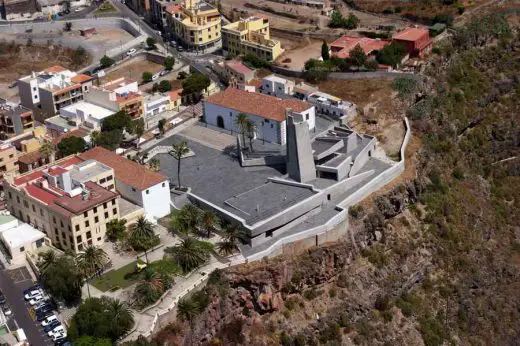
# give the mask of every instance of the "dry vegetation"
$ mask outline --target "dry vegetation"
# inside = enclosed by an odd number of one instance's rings
[[[101,79],[102,84],[103,83],[123,77],[141,82],[142,78],[142,74],[146,71],[154,74],[164,69],[163,65],[152,62],[145,59],[138,58],[130,60],[118,66],[113,70]]]
[[[29,46],[5,42],[0,43],[0,82],[10,83],[22,76],[30,74],[33,71],[40,71],[54,65],[60,65],[73,70],[86,66],[90,63],[90,57],[87,57],[82,64],[76,64],[74,58],[76,50],[57,45],[49,45],[43,46],[37,45]]]

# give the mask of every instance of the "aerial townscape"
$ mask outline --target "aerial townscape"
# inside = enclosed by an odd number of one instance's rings
[[[0,345],[38,346],[309,345],[517,345],[520,339],[520,37],[520,2],[489,0],[374,1],[370,0],[0,0]]]

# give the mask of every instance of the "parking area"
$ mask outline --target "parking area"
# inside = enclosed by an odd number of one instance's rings
[[[24,299],[25,294],[29,288],[34,287],[35,284],[29,271],[26,267],[22,267],[10,270],[4,270],[0,272],[0,288],[5,301],[2,305],[2,310],[7,319],[6,325],[11,333],[19,329],[23,329],[28,341],[31,345],[55,345],[54,341],[48,335],[41,323],[42,317],[53,314],[52,307],[46,302],[40,302],[40,322],[37,315],[35,308],[39,303],[34,301],[32,306],[29,300]],[[43,291],[33,295],[36,296],[43,292]],[[45,309],[49,310],[44,314]]]

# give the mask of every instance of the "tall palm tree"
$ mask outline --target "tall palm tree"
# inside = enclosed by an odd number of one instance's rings
[[[158,300],[160,296],[164,293],[167,288],[168,284],[167,279],[149,268],[146,268],[144,272],[144,278],[138,282],[134,291],[134,296],[139,307],[143,307],[151,304]]]
[[[174,231],[176,230],[182,233],[187,234],[191,232],[196,233],[199,223],[201,215],[201,210],[192,204],[188,204],[179,209],[174,211],[171,216],[170,225],[170,231]]]
[[[154,231],[154,227],[152,223],[147,220],[142,216],[138,218],[137,222],[131,225],[130,228],[129,240],[133,247],[143,248],[145,253],[146,262],[149,263],[147,255],[147,250],[152,246],[153,242],[157,237]]]
[[[189,237],[182,240],[179,244],[172,247],[169,247],[164,250],[166,254],[172,257],[174,261],[178,264],[185,273],[187,273],[205,263],[210,257],[210,253],[212,250],[212,246],[209,242],[200,241],[193,238]]]
[[[57,253],[52,250],[47,251],[40,254],[40,260],[38,265],[40,272],[41,276],[45,276],[46,273],[50,267],[57,263],[58,259]]]
[[[183,321],[187,321],[191,324],[193,323],[194,319],[200,312],[200,308],[198,304],[195,300],[187,298],[182,298],[184,299],[180,299],[177,305],[177,318]]]
[[[247,131],[247,124],[249,120],[247,115],[244,113],[239,113],[236,118],[235,121],[235,123],[239,129],[240,132],[242,136],[242,144],[245,145],[245,135]]]
[[[110,314],[111,318],[110,322],[111,326],[110,330],[111,334],[111,339],[116,340],[122,335],[126,333],[131,330],[134,324],[134,320],[132,312],[127,304],[117,299],[107,297],[103,297],[104,302],[103,303],[106,308]]]
[[[255,136],[257,130],[256,125],[253,121],[249,121],[249,119],[246,124],[246,132],[249,139],[250,147],[251,152],[253,152],[253,140]]]
[[[90,133],[91,145],[93,147],[94,147],[98,145],[100,136],[100,132],[96,130]]]
[[[179,143],[173,144],[172,149],[173,156],[174,156],[178,163],[177,171],[178,179],[178,186],[180,189],[181,185],[180,177],[181,165],[181,159],[190,152],[186,141],[183,141]]]
[[[41,145],[39,149],[39,151],[40,155],[48,160],[48,162],[53,162],[54,160],[55,151],[55,147],[52,143],[52,142],[48,140],[44,140]]]
[[[206,231],[207,233],[207,238],[210,238],[212,232],[219,226],[220,222],[220,220],[213,212],[209,211],[204,211],[206,212],[203,212],[200,218],[200,225],[201,229]]]
[[[101,248],[96,246],[90,245],[85,248],[82,252],[80,252],[76,258],[77,265],[86,281],[88,293],[90,298],[90,290],[89,286],[88,279],[99,270],[105,267],[109,260],[107,253]]]
[[[223,236],[223,240],[216,244],[217,251],[221,254],[226,256],[234,253],[238,250],[238,246],[239,242],[245,242],[247,234],[244,228],[238,225],[231,225],[226,228],[225,234]]]

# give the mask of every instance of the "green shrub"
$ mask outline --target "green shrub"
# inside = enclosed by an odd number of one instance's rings
[[[328,293],[330,298],[335,298],[337,295],[337,291],[335,287],[331,287],[333,288],[330,288]]]
[[[419,320],[421,328],[420,329],[424,342],[426,346],[439,346],[444,344],[444,342],[448,336],[448,333],[443,324],[438,319],[431,317],[427,318],[422,318]]]
[[[379,269],[383,268],[387,263],[388,259],[384,252],[384,247],[380,244],[375,244],[370,247],[371,248],[366,248],[362,250],[362,255],[367,258],[369,262]]]

